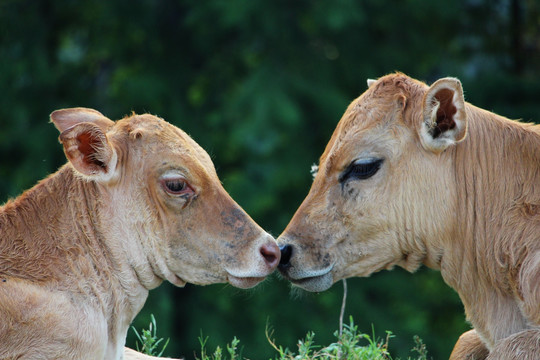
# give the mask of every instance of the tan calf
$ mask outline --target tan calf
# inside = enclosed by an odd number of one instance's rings
[[[273,238],[261,229],[230,197],[222,187],[207,153],[182,131],[161,119],[150,115],[135,115],[113,122],[93,109],[74,108],[52,112],[51,119],[61,133],[60,138],[69,162],[59,170],[19,197],[0,208],[0,359],[148,359],[148,357],[124,347],[128,327],[145,302],[149,291],[165,280],[179,286],[190,283],[202,285],[227,282],[239,288],[253,287],[273,271],[279,261],[279,250]]]
[[[311,190],[278,241],[282,250],[280,272],[296,285],[310,291],[323,291],[340,279],[355,276],[368,276],[374,272],[398,265],[412,272],[422,264],[441,271],[444,280],[458,292],[464,304],[467,316],[475,329],[462,337],[454,350],[453,359],[483,359],[490,350],[489,359],[540,359],[540,127],[509,120],[464,102],[461,84],[457,79],[443,78],[429,87],[402,74],[393,74],[368,83],[369,89],[349,105],[323,154]]]

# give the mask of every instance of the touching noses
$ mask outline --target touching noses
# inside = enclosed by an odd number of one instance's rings
[[[275,269],[278,265],[280,262],[280,250],[276,243],[272,242],[270,242],[261,246],[260,251],[261,254],[267,265],[270,269]]]
[[[281,258],[279,264],[279,268],[284,269],[289,267],[290,265],[290,261],[292,254],[292,250],[293,250],[292,246],[287,244],[280,247]]]

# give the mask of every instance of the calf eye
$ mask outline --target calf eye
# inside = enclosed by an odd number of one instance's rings
[[[173,180],[165,180],[164,182],[166,187],[169,192],[173,193],[177,193],[183,191],[186,187],[187,186],[185,181]]]
[[[188,183],[183,177],[179,176],[171,176],[169,177],[165,177],[161,179],[161,184],[164,190],[168,193],[174,195],[188,195],[194,193],[194,191]]]
[[[339,181],[342,183],[350,179],[364,180],[369,178],[376,174],[380,168],[383,162],[383,159],[368,158],[370,159],[360,159],[353,161],[341,175],[340,174]]]

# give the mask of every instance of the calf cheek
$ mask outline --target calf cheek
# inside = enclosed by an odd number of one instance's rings
[[[357,273],[365,273],[366,269],[371,269],[377,261],[387,262],[391,251],[390,239],[388,237],[388,211],[383,209],[382,205],[371,196],[358,196],[348,201],[338,202],[333,211],[328,213],[327,227],[325,231],[329,234],[325,240],[328,242],[328,251],[335,260],[335,268],[336,273],[343,271],[344,277],[353,276]]]
[[[173,267],[175,271],[182,273],[189,269],[207,269],[211,270],[213,265],[216,263],[215,259],[217,252],[210,245],[208,235],[202,227],[195,222],[184,222],[176,225],[176,232],[169,242],[169,246],[171,250],[171,262],[175,264]]]
[[[187,261],[197,261],[205,267],[213,267],[225,264],[236,264],[244,261],[243,257],[252,252],[250,248],[261,234],[261,230],[247,215],[243,210],[236,206],[221,207],[217,206],[202,206],[198,211],[198,216],[193,217],[194,221],[181,223],[179,231],[183,243],[179,247],[185,250],[191,258]]]
[[[216,217],[209,213],[202,207],[198,204],[193,203],[191,207],[186,207],[181,214],[183,216],[178,216],[171,222],[168,244],[170,251],[170,267],[180,274],[184,274],[189,271],[199,272],[202,270],[210,272],[219,272],[221,252],[218,246],[219,242],[218,236],[215,225]]]

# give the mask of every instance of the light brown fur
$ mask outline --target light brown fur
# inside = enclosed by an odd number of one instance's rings
[[[209,157],[203,149],[179,129],[152,115],[133,115],[114,123],[95,110],[77,108],[54,112],[50,117],[61,133],[60,138],[70,162],[16,199],[8,202],[0,210],[0,359],[150,359],[123,346],[130,323],[143,306],[149,291],[165,280],[181,287],[187,282],[200,285],[227,282],[242,288],[253,287],[276,268],[280,253],[273,239],[256,224],[230,197],[222,187]],[[170,192],[171,183],[187,185],[177,193]]]
[[[466,359],[469,353],[482,354],[479,343],[491,350],[489,359],[517,359],[511,349],[521,348],[519,359],[540,359],[540,349],[537,345],[540,332],[540,126],[512,121],[464,102],[460,82],[455,79],[441,79],[430,87],[402,74],[392,74],[379,79],[346,110],[320,160],[319,169],[309,193],[278,242],[291,258],[283,260],[279,270],[294,283],[311,291],[324,290],[340,279],[355,276],[367,276],[376,271],[399,265],[412,272],[422,264],[440,270],[445,281],[458,292],[465,306],[466,314],[475,329],[476,341],[460,341],[451,359]],[[384,159],[380,169],[368,179],[352,179],[343,182],[339,179],[354,160]]]

